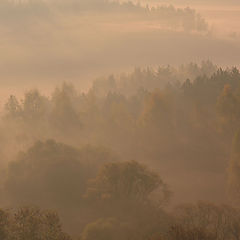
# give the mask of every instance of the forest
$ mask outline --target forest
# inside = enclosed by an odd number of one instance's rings
[[[0,203],[0,240],[240,240],[240,53],[240,7],[239,0],[48,0],[0,0]]]
[[[87,92],[78,91],[71,83],[63,82],[49,96],[36,89],[28,90],[21,99],[13,94],[6,100],[1,116],[1,192],[0,233],[1,239],[37,240],[42,239],[56,240],[60,239],[102,240],[114,239],[171,240],[210,240],[239,239],[240,233],[239,187],[240,183],[240,133],[239,129],[240,109],[240,70],[235,67],[223,69],[206,60],[200,64],[190,63],[179,67],[137,68],[133,72],[96,79]]]

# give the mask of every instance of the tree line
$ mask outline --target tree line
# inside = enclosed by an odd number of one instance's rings
[[[120,77],[112,76],[97,82],[86,92],[80,92],[71,84],[65,83],[57,87],[49,97],[36,89],[26,92],[22,98],[13,95],[9,97],[2,112],[0,124],[1,188],[1,200],[0,233],[3,239],[76,239],[91,240],[95,239],[144,240],[179,239],[194,240],[205,239],[218,240],[239,239],[240,224],[239,197],[240,170],[239,139],[240,98],[239,92],[240,74],[238,68],[221,69],[209,63],[203,67],[194,64],[178,73],[170,67],[162,68],[157,71],[153,69],[138,70]],[[200,195],[200,199],[214,199],[213,204],[206,201],[196,201],[190,204],[178,204],[182,202],[191,202],[190,192]],[[190,172],[194,176],[184,183],[181,177]],[[191,187],[191,183],[199,176],[202,180]],[[172,79],[163,84],[162,79],[166,79],[172,75]],[[187,195],[184,191],[184,186],[188,187]],[[189,78],[181,80],[187,74]],[[214,177],[219,181],[213,182]],[[207,188],[210,192],[205,194]]]

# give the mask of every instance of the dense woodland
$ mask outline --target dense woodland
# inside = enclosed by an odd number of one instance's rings
[[[0,0],[0,211],[0,240],[240,240],[240,68],[240,32],[239,23],[240,9],[239,0],[48,0]]]
[[[53,93],[48,96],[35,89],[27,91],[23,97],[9,96],[2,111],[0,124],[1,184],[0,239],[13,240],[68,240],[72,239],[91,240],[128,240],[240,240],[240,132],[239,128],[240,112],[240,71],[235,67],[222,69],[208,61],[198,65],[193,63],[176,68],[170,66],[154,68],[136,68],[133,72],[101,78],[94,81],[90,89],[84,92],[75,88],[72,84],[66,82],[56,87]]]

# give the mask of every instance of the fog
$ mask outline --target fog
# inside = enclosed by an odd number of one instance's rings
[[[240,4],[236,1],[165,0],[135,1],[83,0],[32,0],[20,1],[0,0],[0,7],[0,174],[0,240],[201,240],[239,240],[240,232],[240,132],[239,128],[240,116]]]
[[[0,7],[1,15],[0,33],[1,37],[1,57],[0,61],[1,77],[4,85],[15,84],[20,86],[28,84],[32,87],[44,86],[53,83],[52,87],[57,83],[63,81],[71,81],[84,88],[88,88],[91,81],[98,76],[116,72],[130,71],[135,67],[153,65],[164,65],[171,64],[178,65],[192,61],[196,62],[209,59],[220,65],[238,65],[239,45],[238,26],[230,11],[223,15],[218,4],[216,12],[210,12],[196,9],[186,9],[187,6],[192,7],[189,3],[184,3],[180,6],[170,6],[166,3],[158,8],[155,3],[156,10],[151,9],[151,4],[147,9],[145,4],[135,5],[128,3],[108,3],[104,1],[28,1],[16,3],[3,0]],[[229,22],[225,21],[226,17]]]

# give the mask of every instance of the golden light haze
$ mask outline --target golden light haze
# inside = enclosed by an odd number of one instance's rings
[[[240,86],[240,2],[233,0],[151,0],[133,1],[83,0],[28,0],[22,1],[0,0],[0,197],[0,240],[201,240],[240,240]]]

